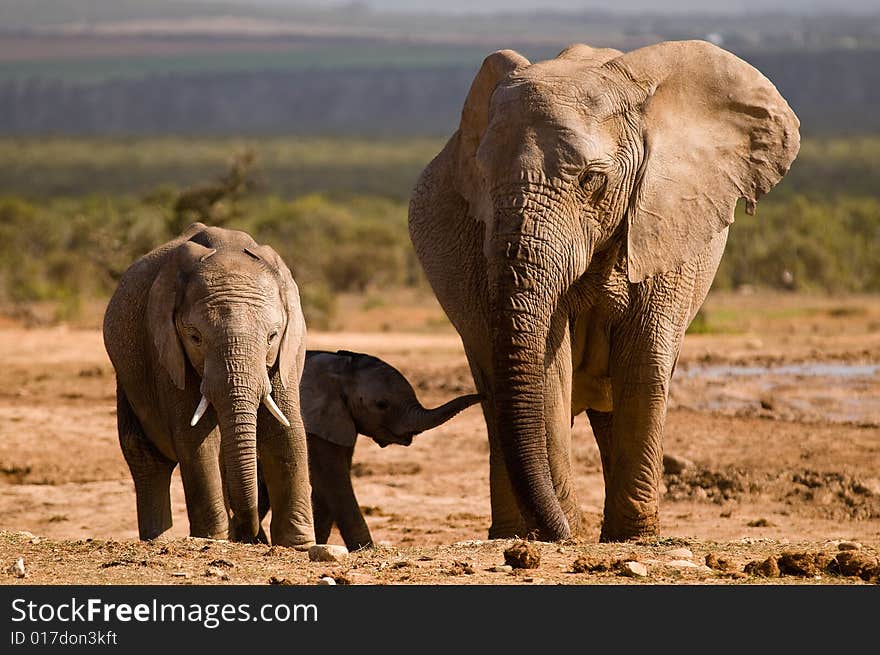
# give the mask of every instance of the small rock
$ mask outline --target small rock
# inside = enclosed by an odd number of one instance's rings
[[[698,568],[698,565],[693,562],[689,560],[678,559],[667,562],[667,566],[678,568]]]
[[[337,584],[335,579],[328,576],[320,578],[318,584],[321,585],[330,586],[334,586]]]
[[[27,575],[23,558],[18,558],[8,569],[8,573],[9,573],[17,578],[25,578]]]
[[[229,580],[229,575],[219,568],[210,566],[206,568],[205,575],[207,577],[215,577],[221,580]]]
[[[843,541],[838,544],[838,550],[843,551],[857,551],[862,549],[862,544],[854,541]]]
[[[173,577],[189,578],[189,573],[181,571],[176,571],[169,574]]]
[[[688,560],[693,558],[693,554],[691,550],[687,548],[678,548],[665,552],[667,553],[664,554],[677,560]]]
[[[513,568],[524,569],[538,568],[540,564],[540,550],[538,546],[530,542],[520,540],[516,542],[504,551],[504,555],[505,563]]]
[[[330,562],[340,562],[346,560],[349,556],[349,552],[346,547],[340,545],[322,544],[312,545],[308,550],[309,561]]]
[[[513,567],[509,565],[497,565],[487,569],[491,572],[502,573],[509,573],[513,571]]]
[[[626,561],[621,566],[621,572],[624,576],[631,577],[647,577],[647,567],[640,562],[634,561]]]
[[[663,454],[663,466],[664,474],[671,475],[678,475],[686,470],[694,467],[694,463],[686,458],[680,456],[669,454]]]

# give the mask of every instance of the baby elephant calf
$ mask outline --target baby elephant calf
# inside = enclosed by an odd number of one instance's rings
[[[307,351],[300,391],[302,417],[306,426],[316,543],[327,543],[332,527],[336,524],[348,549],[353,550],[373,546],[372,538],[352,487],[351,465],[357,434],[369,436],[382,447],[392,444],[410,445],[415,435],[443,424],[457,414],[480,400],[480,395],[467,395],[456,398],[435,409],[426,409],[420,404],[411,385],[398,370],[376,357],[354,352]],[[268,512],[268,499],[261,492],[261,516]]]

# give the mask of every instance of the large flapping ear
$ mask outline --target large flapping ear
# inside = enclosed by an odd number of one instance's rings
[[[305,352],[306,326],[302,311],[298,288],[288,267],[278,253],[269,246],[262,245],[247,250],[257,255],[273,269],[279,284],[279,289],[287,318],[285,328],[280,343],[277,364],[282,383],[288,389],[292,378],[296,383],[302,371],[302,358]]]
[[[605,64],[605,68],[619,75],[637,111],[643,112],[644,160],[628,212],[628,278],[637,283],[651,276],[673,270],[703,251],[714,236],[731,224],[737,199],[746,198],[746,211],[753,214],[757,200],[783,178],[799,151],[799,120],[772,83],[748,63],[720,48],[702,40],[660,43],[628,53]]]
[[[513,50],[499,50],[487,56],[472,83],[461,113],[459,132],[458,160],[455,177],[455,184],[459,192],[470,203],[478,203],[480,195],[479,181],[480,177],[475,167],[474,158],[481,139],[487,127],[489,119],[489,107],[492,94],[501,80],[509,76],[515,71],[530,65],[529,60]]]
[[[185,354],[176,329],[175,320],[175,310],[182,295],[185,276],[199,261],[216,251],[190,241],[186,241],[169,252],[150,289],[146,308],[147,328],[151,335],[162,367],[166,370],[175,386],[182,390],[185,386]]]
[[[321,362],[311,359],[305,370],[300,388],[301,411],[304,424],[308,434],[342,446],[354,447],[357,437],[357,429],[344,395],[339,377],[340,373],[334,371],[332,367],[337,363],[339,354],[331,358],[325,356]],[[328,367],[324,366],[329,362],[334,362]]]

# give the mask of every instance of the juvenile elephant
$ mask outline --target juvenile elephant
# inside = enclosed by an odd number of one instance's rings
[[[172,526],[169,484],[174,466],[180,465],[191,535],[254,542],[259,534],[257,471],[258,458],[274,511],[271,524],[272,543],[304,547],[314,542],[306,438],[299,407],[299,382],[304,365],[306,332],[297,287],[287,267],[272,248],[258,244],[246,233],[194,224],[178,237],[141,257],[124,273],[105,313],[103,339],[117,377],[117,419],[120,444],[135,484],[140,539],[154,539]]]
[[[553,59],[533,64],[515,51],[502,50],[488,56],[474,79],[462,111],[460,127],[421,175],[410,200],[410,237],[435,294],[461,337],[483,406],[490,442],[490,484],[492,519],[490,538],[529,534],[557,541],[579,533],[580,513],[571,477],[570,440],[574,417],[586,410],[601,454],[606,493],[601,540],[623,540],[657,533],[663,433],[669,385],[686,328],[704,300],[719,264],[738,198],[745,198],[747,211],[786,174],[799,149],[799,120],[770,81],[747,63],[706,41],[663,42],[627,53],[574,44]]]
[[[433,409],[427,409],[422,406],[409,382],[399,371],[382,360],[369,355],[347,351],[308,351],[300,389],[302,413],[307,432],[316,542],[325,544],[335,522],[347,547],[351,550],[372,546],[370,531],[362,514],[351,481],[351,463],[358,433],[370,437],[383,448],[391,444],[410,445],[414,436],[441,425],[466,408],[479,402],[479,395],[464,395]],[[261,517],[266,514],[270,505],[261,495]]]

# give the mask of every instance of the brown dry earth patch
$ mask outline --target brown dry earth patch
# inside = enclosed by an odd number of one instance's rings
[[[23,557],[28,577],[5,576],[4,581],[43,584],[92,583],[268,583],[271,578],[307,585],[326,573],[357,583],[463,584],[772,583],[864,584],[873,578],[844,574],[826,563],[838,557],[840,542],[858,542],[868,564],[880,548],[880,407],[880,301],[855,300],[842,312],[839,298],[816,311],[760,320],[750,297],[735,303],[745,318],[735,334],[688,335],[672,388],[664,451],[687,465],[679,471],[672,460],[663,480],[662,533],[657,540],[631,544],[597,544],[604,494],[598,452],[585,417],[576,418],[573,443],[576,485],[588,532],[580,540],[564,544],[542,544],[538,569],[504,570],[506,541],[484,541],[489,522],[488,451],[480,408],[470,408],[446,425],[418,437],[411,447],[381,448],[361,437],[355,455],[355,488],[379,548],[334,565],[310,563],[304,552],[186,538],[188,527],[178,475],[173,486],[174,527],[164,540],[146,544],[137,541],[133,488],[116,441],[113,375],[97,329],[52,328],[24,329],[6,323],[0,330],[0,561],[3,570]],[[425,404],[436,404],[473,388],[457,335],[448,331],[431,332],[312,333],[310,347],[357,350],[381,356],[409,375]],[[770,578],[742,572],[750,562],[778,561],[785,552],[823,554],[810,574]],[[820,363],[863,368],[841,377],[824,369],[773,373],[779,366]],[[742,376],[708,368],[724,366],[767,367],[768,373]],[[645,564],[646,577],[627,577],[619,563],[631,560]],[[728,564],[723,570],[704,565],[709,555]],[[619,565],[590,570],[593,560]],[[579,557],[581,573],[571,572]],[[688,548],[690,557],[672,551]]]

